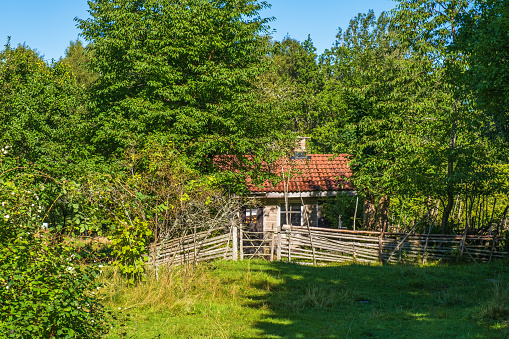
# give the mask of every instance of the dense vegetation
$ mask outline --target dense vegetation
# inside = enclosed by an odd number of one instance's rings
[[[63,59],[49,65],[29,45],[11,46],[9,39],[0,54],[0,203],[0,332],[9,337],[98,337],[107,331],[111,315],[100,304],[96,292],[100,258],[81,258],[67,242],[74,234],[108,236],[115,266],[132,285],[143,278],[150,241],[176,236],[192,225],[227,222],[240,203],[229,199],[230,194],[244,192],[246,175],[259,182],[271,177],[264,165],[290,153],[296,136],[312,136],[311,150],[315,152],[350,154],[353,180],[362,204],[363,216],[357,226],[366,229],[386,229],[391,225],[406,230],[420,220],[435,232],[456,232],[463,229],[505,231],[509,202],[509,164],[508,57],[509,8],[506,0],[400,0],[395,10],[376,17],[373,12],[357,15],[344,31],[340,29],[331,49],[318,56],[310,37],[302,43],[289,37],[273,42],[268,33],[268,20],[258,15],[269,4],[255,0],[91,0],[89,20],[76,19],[86,43],[72,41]],[[344,197],[327,207],[335,220],[338,212],[351,217],[353,202]],[[219,171],[213,160],[225,153],[237,159],[231,172]]]

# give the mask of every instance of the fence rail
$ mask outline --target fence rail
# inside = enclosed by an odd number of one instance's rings
[[[153,265],[178,265],[220,258],[234,260],[261,257],[271,260],[326,262],[343,262],[354,261],[367,263],[384,262],[400,262],[452,261],[461,257],[468,261],[482,262],[500,258],[505,258],[509,255],[505,250],[505,239],[498,235],[456,235],[389,233],[366,231],[355,231],[320,228],[311,228],[299,226],[284,227],[279,232],[249,232],[232,225],[229,230],[201,232],[170,240],[160,242],[154,246],[151,255]]]

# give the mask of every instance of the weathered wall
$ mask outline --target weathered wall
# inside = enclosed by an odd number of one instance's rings
[[[263,222],[264,232],[273,231],[273,232],[277,230],[278,216],[278,206],[276,205],[265,205],[264,208],[264,217]]]

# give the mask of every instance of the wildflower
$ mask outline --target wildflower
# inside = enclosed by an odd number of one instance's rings
[[[5,215],[4,217],[5,219],[9,219],[10,217],[10,215]]]

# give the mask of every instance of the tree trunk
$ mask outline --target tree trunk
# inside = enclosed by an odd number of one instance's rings
[[[378,208],[376,225],[377,229],[381,229],[379,230],[383,232],[387,230],[388,224],[388,220],[389,220],[388,216],[389,210],[390,199],[388,195],[384,195],[379,198],[378,204]]]
[[[376,211],[374,202],[374,198],[372,195],[368,194],[364,200],[363,205],[363,227],[366,229],[374,229],[375,225],[375,221]]]
[[[447,204],[444,210],[442,217],[441,227],[444,234],[446,233],[448,228],[450,215],[454,204],[454,183],[452,182],[452,178],[454,174],[454,160],[453,151],[455,147],[456,137],[457,122],[454,121],[451,128],[451,135],[449,145],[449,149],[447,169],[447,180],[448,178],[447,187]]]

